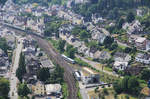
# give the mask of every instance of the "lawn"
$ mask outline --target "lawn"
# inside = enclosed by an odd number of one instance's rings
[[[104,70],[106,71],[113,72],[112,68],[110,68],[106,66],[104,66]],[[97,66],[100,68],[98,69],[102,69],[103,64],[97,64]]]
[[[103,95],[104,93],[103,92],[103,88],[100,88],[98,92],[95,93],[94,88],[93,90],[88,92],[89,97],[91,98],[89,99],[94,99],[92,98],[97,99],[98,99],[99,95]],[[108,94],[106,95],[107,94],[104,95],[105,99],[116,99],[114,98],[115,92],[113,89],[114,88],[107,88]],[[126,99],[126,96],[129,96],[129,99],[137,99],[137,98],[127,94],[121,93],[123,94],[118,94],[117,97],[117,99]]]
[[[57,50],[58,46],[58,41],[57,40],[49,39],[48,40]]]
[[[67,83],[63,83],[62,86],[63,99],[67,99],[68,93],[68,88]]]
[[[98,72],[100,73],[100,81],[102,81],[106,83],[111,83],[115,81],[116,80],[122,79],[112,75],[110,75],[106,73],[102,72]]]

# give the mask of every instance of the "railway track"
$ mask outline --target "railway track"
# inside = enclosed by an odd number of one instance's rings
[[[62,57],[61,59],[61,55],[53,48],[53,46],[41,37],[37,35],[37,34],[33,32],[32,34],[28,34],[30,35],[37,41],[39,46],[44,50],[51,59],[52,60],[58,64],[62,67],[64,68],[64,80],[66,81],[68,88],[69,95],[68,95],[67,99],[78,99],[77,94],[78,88],[76,87],[76,83],[75,79],[73,75],[73,69],[65,60],[64,61]],[[16,31],[17,32],[24,34],[26,33],[26,31],[22,29],[14,27],[14,26],[8,24],[2,23],[0,23],[2,25],[6,27],[11,28],[11,29]]]
[[[73,76],[73,68],[70,66],[69,65],[65,60],[64,61],[62,57],[61,59],[61,55],[57,52],[56,51],[50,43],[49,43],[45,40],[41,38],[34,35],[32,35],[37,41],[40,47],[47,53],[49,57],[62,67],[63,67],[65,71],[64,74],[64,79],[67,83],[68,84],[68,88],[69,94],[68,99],[78,99],[77,94],[78,89],[76,87],[76,82],[74,77]]]

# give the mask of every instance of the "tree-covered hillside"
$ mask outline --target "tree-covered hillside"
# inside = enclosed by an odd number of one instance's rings
[[[68,0],[13,0],[14,2],[19,4],[32,3],[38,3],[43,5],[54,4],[66,4],[64,3]]]
[[[102,17],[103,16],[108,17],[115,18],[119,17],[119,14],[121,15],[125,12],[123,11],[127,11],[129,9],[133,9],[141,6],[145,6],[150,7],[149,4],[150,6],[150,0],[90,0],[90,2],[83,5],[84,4],[78,4],[73,6],[73,10],[78,13],[82,14],[82,15],[87,17],[91,16],[92,13],[100,13]],[[117,14],[118,16],[116,16]]]
[[[4,5],[7,0],[0,0],[0,5]]]

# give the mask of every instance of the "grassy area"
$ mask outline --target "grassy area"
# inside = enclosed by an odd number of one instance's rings
[[[76,63],[83,67],[87,67],[95,71],[100,73],[100,80],[104,82],[108,82],[109,83],[119,79],[121,79],[115,76],[111,75],[108,74],[98,70],[94,68],[90,65],[82,60],[78,58],[75,58]],[[110,68],[106,67],[104,68],[110,71],[112,71]]]
[[[112,68],[108,67],[105,66],[104,69],[106,71],[113,72]]]
[[[120,45],[117,46],[121,49],[125,49],[127,47]]]
[[[115,81],[116,80],[122,79],[112,75],[110,75],[106,73],[99,71],[100,75],[100,81],[107,82],[107,83],[111,83]]]
[[[113,71],[112,68],[105,66],[104,65],[104,70],[107,71],[112,72]],[[101,70],[103,65],[103,64],[97,64],[97,65]]]
[[[77,81],[76,84],[77,89],[78,87],[78,92],[77,93],[78,99],[82,99],[82,98],[79,87],[79,83]]]
[[[125,97],[129,96],[129,99],[137,99],[139,98],[126,94],[123,93],[118,95],[118,99],[128,99]]]
[[[84,67],[85,66],[86,67],[90,67],[90,65],[82,60],[78,58],[73,59],[75,60],[77,64]]]
[[[63,98],[63,99],[67,99],[68,93],[68,87],[66,83],[63,83],[62,86]]]
[[[57,50],[58,46],[58,41],[56,40],[51,39],[47,39]]]
[[[94,98],[98,98],[100,96],[104,95],[104,98],[107,99],[115,99],[115,93],[114,89],[112,88],[104,88],[106,89],[107,89],[108,93],[109,94],[104,94],[103,89],[103,88],[100,88],[98,92],[95,93],[94,89],[93,91],[89,91],[88,94],[90,98],[90,99]],[[117,98],[118,99],[128,99],[126,98],[128,95],[129,99],[136,99],[138,98],[124,93],[122,93],[117,95],[116,94]]]

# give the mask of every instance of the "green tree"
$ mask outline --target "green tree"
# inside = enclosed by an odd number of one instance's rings
[[[19,96],[18,99],[28,99],[30,98],[26,96],[22,97]]]
[[[82,39],[82,40],[86,38],[89,38],[90,36],[90,35],[86,30],[82,30],[80,33],[80,39]]]
[[[7,55],[7,50],[11,48],[7,45],[7,42],[5,38],[0,38],[0,47]]]
[[[37,73],[37,77],[40,81],[44,81],[45,82],[50,76],[50,72],[48,68],[40,68],[40,69]]]
[[[140,75],[141,79],[146,80],[146,81],[150,80],[150,70],[148,69],[144,69],[143,71],[142,69],[141,76]]]
[[[125,23],[125,20],[122,18],[120,18],[118,23],[117,26],[118,29],[121,29],[123,24]]]
[[[112,47],[111,46],[114,41],[114,39],[112,37],[108,36],[104,39],[103,45],[104,44],[106,48]]]
[[[52,34],[50,30],[51,29],[46,29],[44,32],[44,36],[47,37],[52,36]]]
[[[18,87],[18,95],[22,97],[23,97],[27,96],[30,92],[30,90],[27,85],[26,83],[20,83]]]
[[[126,53],[129,53],[133,50],[131,48],[127,47],[124,49],[125,54]]]
[[[129,99],[131,98],[127,95],[126,94],[125,99]]]
[[[116,43],[112,43],[111,48],[110,46],[109,50],[114,50],[118,48],[118,44]]]
[[[121,87],[125,93],[126,92],[128,91],[128,83],[129,77],[127,76],[125,76],[123,80],[121,82]]]
[[[66,52],[68,52],[72,47],[73,49],[73,46],[69,44],[68,44],[66,48]]]
[[[66,43],[66,41],[64,40],[59,40],[58,45],[58,49],[62,52],[64,52],[64,47]]]
[[[24,55],[21,51],[19,62],[19,66],[17,70],[16,71],[16,75],[20,82],[22,82],[23,77],[26,72],[25,56]]]
[[[52,84],[57,83],[63,83],[64,81],[63,77],[64,75],[64,69],[62,68],[58,65],[56,65],[56,67],[54,71],[53,72],[52,71],[50,76],[46,83],[54,83]]]
[[[8,80],[4,78],[0,78],[0,94],[1,98],[0,99],[2,98],[3,99],[7,99],[8,98],[8,94],[10,89],[9,85],[10,87],[9,82]]]
[[[75,54],[76,50],[75,48],[71,48],[67,53],[68,57],[69,57],[73,59],[75,58]]]
[[[128,80],[128,92],[132,94],[137,95],[139,92],[139,87],[140,89],[139,84],[139,82],[136,77],[133,76],[129,78],[131,79]]]
[[[109,94],[107,88],[104,88],[103,91],[104,94],[107,95]]]
[[[127,16],[127,22],[131,23],[135,18],[135,15],[131,12],[129,12]]]
[[[122,92],[122,88],[121,87],[119,79],[118,81],[116,81],[113,83],[113,87],[116,92],[117,94],[118,92],[118,94]]]
[[[0,0],[0,6],[1,4],[4,5],[7,0]]]

